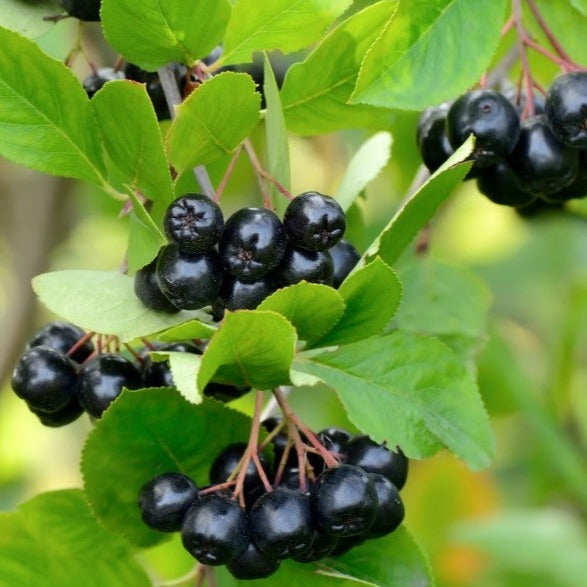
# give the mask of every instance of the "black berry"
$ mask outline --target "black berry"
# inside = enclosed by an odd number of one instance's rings
[[[346,463],[360,468],[369,473],[376,473],[386,476],[399,490],[404,486],[407,478],[409,461],[400,449],[398,452],[391,451],[383,444],[378,444],[372,440],[367,436],[357,436],[348,442],[345,448],[346,456]]]
[[[310,282],[327,285],[332,285],[333,281],[334,268],[332,258],[329,251],[312,251],[301,249],[289,248],[286,252],[282,261],[275,273],[275,277],[282,287],[295,284],[303,280]]]
[[[549,89],[546,100],[546,114],[549,123],[558,138],[571,147],[580,148],[587,148],[587,72],[582,71],[564,74],[555,80]]]
[[[162,292],[170,300],[172,304],[181,309],[192,310],[199,309],[212,303],[218,295],[222,281],[222,272],[220,260],[215,250],[204,253],[189,253],[181,251],[177,245],[172,243],[162,248],[158,257],[156,271],[157,281]]]
[[[212,381],[205,386],[203,392],[205,396],[213,398],[224,403],[240,398],[251,389],[249,386],[236,386]]]
[[[417,128],[417,144],[424,163],[431,173],[437,170],[452,154],[454,150],[449,141],[446,132],[446,117],[451,103],[445,103],[438,106],[429,108],[423,111],[420,115]]]
[[[310,501],[309,495],[283,488],[278,488],[273,491],[264,495],[257,500],[250,513],[250,526],[251,536],[257,547],[268,557],[281,559],[300,554],[308,549],[311,545],[313,534],[313,530]]]
[[[359,261],[360,255],[356,248],[350,243],[343,239],[328,251],[332,257],[333,265],[333,278],[332,285],[334,288],[338,288],[350,273]]]
[[[181,530],[184,518],[188,510],[198,497],[198,489],[194,482],[186,475],[174,472],[160,475],[146,482],[139,491],[138,503],[144,523],[153,529],[163,532],[175,532]]]
[[[512,170],[507,162],[503,161],[492,167],[478,170],[477,177],[477,186],[480,192],[486,196],[493,203],[516,207],[525,206],[533,202],[536,196],[519,188],[517,176]]]
[[[336,200],[328,196],[315,192],[306,192],[295,197],[289,204],[285,212],[283,221],[288,238],[294,247],[302,248],[312,251],[323,251],[332,247],[342,238],[346,229],[346,218],[344,212]]]
[[[397,488],[387,477],[379,474],[368,474],[373,482],[377,493],[378,510],[374,522],[365,535],[366,538],[376,538],[384,536],[394,531],[400,525],[404,518],[405,513],[404,506]]]
[[[83,86],[89,98],[91,98],[109,81],[125,79],[124,73],[121,71],[117,71],[112,68],[101,68],[84,79]]]
[[[576,198],[583,198],[587,196],[587,150],[579,152],[579,166],[577,176],[571,184],[561,190],[550,195],[546,198],[551,202],[562,202]]]
[[[115,354],[106,353],[97,356],[83,365],[79,371],[77,388],[80,404],[92,417],[99,418],[106,409],[120,394],[124,387],[131,390],[142,388],[143,380],[140,372],[130,361],[123,357]]]
[[[65,406],[53,412],[46,412],[34,409],[29,404],[29,409],[36,415],[42,424],[48,427],[61,427],[71,423],[76,420],[82,415],[84,411],[79,402],[77,396],[74,396]]]
[[[143,368],[142,368],[145,387],[175,387],[170,367],[168,361],[154,361],[147,355],[144,359]],[[202,354],[202,350],[194,343],[186,342],[184,343],[174,343],[164,344],[157,347],[156,351],[163,351],[180,352],[196,354]]]
[[[80,341],[87,335],[83,330],[72,324],[63,322],[52,322],[39,330],[34,334],[28,342],[26,349],[28,350],[37,346],[45,346],[66,354]],[[84,362],[94,351],[94,346],[90,340],[87,340],[69,356],[71,359],[78,363]]]
[[[366,532],[373,523],[377,512],[377,493],[373,482],[363,470],[351,465],[345,464],[337,467],[325,470],[317,479],[312,488],[312,506],[316,523],[324,532],[341,537],[360,535]]]
[[[318,561],[330,555],[338,545],[339,539],[335,536],[322,532],[318,530],[314,530],[312,538],[312,543],[309,549],[298,555],[291,557],[298,562],[306,563]]]
[[[222,211],[218,205],[209,198],[203,195],[195,193],[189,193],[178,198],[168,206],[163,224],[165,232],[169,239],[177,244],[182,251],[197,253],[205,252],[216,245],[222,233],[224,222]]]
[[[239,556],[249,544],[249,536],[247,514],[236,502],[227,497],[216,494],[203,495],[192,505],[185,516],[181,532],[183,544],[187,551],[201,563],[208,565],[219,565],[228,564]]]
[[[26,401],[30,408],[40,412],[55,412],[65,407],[75,397],[77,378],[75,363],[58,351],[44,346],[36,346],[23,354],[17,363],[12,375],[11,385],[17,396]]]
[[[283,225],[277,216],[269,210],[260,208],[243,208],[234,213],[226,222],[224,232],[220,242],[220,252],[225,269],[239,280],[246,282],[258,281],[279,264],[285,252],[286,246],[286,237]]]
[[[242,553],[237,556],[233,561],[227,564],[228,571],[237,579],[246,580],[259,579],[268,577],[278,570],[281,561],[268,557],[260,551],[252,541],[251,541]]]
[[[134,290],[135,294],[143,304],[147,308],[156,312],[169,313],[169,314],[179,312],[179,309],[173,305],[160,289],[156,276],[156,271],[157,259],[156,259],[136,272],[134,280]]]
[[[578,167],[578,151],[563,144],[555,135],[547,124],[543,115],[525,120],[519,141],[515,149],[508,158],[508,162],[516,175],[521,188],[533,194],[542,195],[552,194],[571,184],[576,178]]]
[[[502,92],[505,97],[510,101],[520,115],[520,117],[526,108],[527,98],[526,92],[520,91],[515,87],[511,87]],[[545,98],[542,93],[535,91],[533,93],[534,115],[544,114],[545,110]]]
[[[220,319],[223,317],[225,310],[233,311],[243,309],[254,309],[269,295],[277,289],[275,279],[270,275],[264,277],[257,281],[251,282],[244,282],[228,274],[224,279],[218,296],[213,305],[213,313],[215,318]]]
[[[213,485],[224,483],[233,472],[243,456],[248,446],[244,443],[236,443],[228,446],[216,457],[211,466],[210,473],[210,481]],[[260,478],[257,470],[252,460],[249,463],[245,476],[244,485],[246,489],[252,488],[260,483]],[[268,462],[264,455],[260,453],[259,458],[264,470],[268,471]]]
[[[502,95],[497,92],[489,90],[474,90],[462,96],[455,101],[450,108],[447,115],[447,135],[453,148],[458,148],[472,133],[476,138],[476,142],[473,156],[476,167],[487,167],[495,164],[512,151],[518,140],[520,133],[520,118],[513,105]]]
[[[100,10],[101,0],[60,0],[59,3],[68,14],[83,21],[100,21]]]

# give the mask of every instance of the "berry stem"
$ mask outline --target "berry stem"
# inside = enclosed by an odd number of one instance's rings
[[[261,167],[251,142],[248,138],[244,140],[243,145],[256,174],[257,182],[263,198],[264,208],[271,209],[273,208],[270,195],[264,183],[262,174],[260,173]]]
[[[281,421],[268,435],[265,439],[259,446],[259,450],[262,450],[271,443],[274,438],[282,431],[286,424],[285,420]],[[264,418],[261,418],[262,422]]]
[[[66,356],[70,357],[80,348],[87,342],[95,335],[95,332],[91,331],[81,338],[67,351]]]
[[[277,487],[281,481],[289,456],[291,449],[293,445],[293,441],[291,437],[288,437],[288,439],[279,463],[274,479],[274,487]]]
[[[218,187],[214,195],[213,200],[214,202],[218,203],[227,184],[231,176],[235,166],[238,160],[243,149],[243,145],[242,144],[237,147],[237,149],[234,154]]]
[[[273,390],[274,396],[282,411],[285,417],[293,423],[301,433],[303,433],[311,444],[316,448],[328,467],[336,467],[339,463],[319,441],[312,431],[301,422],[298,417],[293,411],[289,405],[282,390],[279,387]]]
[[[131,347],[128,343],[123,343],[123,345],[139,364],[144,365],[145,361],[145,359],[144,358],[140,356],[140,354],[136,352],[137,351]]]
[[[203,573],[205,576],[207,581],[208,587],[217,587],[217,582],[216,580],[214,568],[209,566],[203,566]]]
[[[291,419],[289,419],[288,422],[289,432],[290,436],[293,440],[297,456],[299,476],[299,487],[301,492],[305,492],[307,487],[305,467],[305,455],[304,444],[301,439],[299,431]]]
[[[533,81],[530,69],[527,52],[527,46],[525,40],[527,36],[522,23],[522,7],[521,0],[512,0],[512,18],[514,21],[518,39],[517,40],[520,50],[520,56],[522,68],[523,82],[525,87],[526,99],[526,103],[522,117],[523,120],[526,116],[533,116],[535,112],[533,89]]]
[[[146,338],[142,337],[140,340],[145,346],[146,347],[151,351],[156,350],[156,346],[152,343]]]
[[[228,489],[232,487],[236,484],[236,480],[231,480],[223,483],[217,484],[203,489],[198,492],[199,495],[205,495]]]

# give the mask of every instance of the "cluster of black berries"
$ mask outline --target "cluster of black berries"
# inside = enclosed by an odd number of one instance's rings
[[[175,387],[168,362],[153,362],[148,355],[151,350],[202,354],[205,348],[204,343],[182,342],[145,347],[136,356],[136,362],[118,353],[97,352],[90,337],[75,325],[54,321],[36,332],[27,344],[25,351],[16,364],[12,377],[12,387],[17,396],[26,401],[29,408],[45,426],[58,427],[71,423],[85,411],[93,418],[100,418],[104,411],[121,393],[124,388],[131,390],[145,388]],[[238,398],[251,389],[212,381],[204,389],[204,395],[225,402]]]
[[[306,192],[293,199],[284,213],[283,222],[270,209],[251,207],[239,209],[224,223],[222,211],[216,203],[203,195],[190,193],[177,198],[168,208],[163,226],[170,243],[161,249],[155,261],[138,271],[135,277],[135,292],[146,307],[155,311],[173,313],[181,309],[194,310],[211,305],[214,318],[220,320],[225,310],[252,309],[275,290],[304,280],[338,287],[357,262],[360,256],[354,247],[342,239],[346,226],[345,213],[334,199],[316,192]]]
[[[553,205],[560,205],[568,200],[587,196],[587,71],[564,74],[555,80],[545,98],[538,94],[534,95],[534,115],[521,122],[521,115],[528,106],[514,93],[504,94],[490,90],[474,90],[462,96],[451,104],[445,104],[423,111],[418,122],[417,140],[424,163],[431,172],[435,171],[471,133],[476,137],[476,145],[472,156],[474,163],[468,178],[476,178],[479,191],[495,203],[524,208],[538,201]]]
[[[407,478],[408,462],[401,451],[393,452],[364,436],[351,437],[345,430],[327,429],[319,434],[320,439],[342,464],[327,469],[321,462],[318,474],[305,490],[301,491],[297,465],[289,466],[270,491],[266,491],[255,466],[250,462],[244,475],[244,492],[246,508],[241,506],[225,482],[234,478],[237,467],[247,448],[245,444],[230,445],[218,455],[210,469],[210,485],[200,491],[192,479],[181,473],[165,473],[150,480],[140,489],[138,501],[143,521],[152,528],[164,532],[181,531],[183,545],[200,563],[208,565],[225,565],[234,577],[247,580],[268,577],[278,569],[281,560],[288,558],[305,563],[339,555],[366,539],[377,538],[393,532],[404,519],[404,508],[399,492]],[[266,457],[259,453],[262,466],[269,478],[273,475]],[[275,449],[275,462],[279,462],[279,453]]]

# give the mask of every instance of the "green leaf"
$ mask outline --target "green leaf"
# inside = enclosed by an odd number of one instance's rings
[[[336,290],[327,286],[303,281],[276,291],[267,298],[258,306],[258,310],[269,310],[283,315],[296,329],[299,338],[310,344],[324,335],[337,323],[344,313],[345,305],[341,296]]]
[[[346,173],[334,197],[346,212],[355,200],[371,181],[373,181],[387,164],[391,155],[391,149],[393,138],[389,132],[379,132],[362,144],[348,165]]]
[[[268,172],[281,183],[286,190],[290,190],[291,178],[289,144],[279,92],[274,72],[267,54],[264,56],[264,93],[267,105],[265,118]],[[272,183],[269,187],[276,213],[282,217],[288,202]]]
[[[334,351],[306,357],[300,356],[294,363],[295,369],[318,377],[337,392],[353,424],[379,442],[386,440],[390,446],[399,445],[409,457],[422,458],[431,456],[444,446],[468,463],[473,470],[488,466],[494,453],[494,442],[488,418],[474,382],[464,367],[451,350],[436,339],[397,331],[384,336],[371,338],[341,347]]]
[[[183,0],[143,0],[138,3],[133,0],[102,0],[101,17],[105,36],[109,44],[122,54],[128,60],[148,70],[152,71],[172,61],[190,64],[196,59],[204,57],[216,46],[223,35],[230,15],[230,6],[226,0],[216,0],[212,2],[187,2]]]
[[[201,487],[208,483],[208,472],[212,461],[219,452],[229,444],[247,439],[250,426],[249,418],[214,401],[208,401],[198,406],[188,403],[176,390],[163,388],[154,390],[125,392],[109,407],[88,437],[83,449],[81,468],[86,496],[99,520],[106,528],[126,536],[134,543],[145,546],[161,541],[166,535],[151,530],[142,522],[137,502],[137,495],[142,485],[154,476],[167,472],[179,472],[188,475]]]
[[[507,0],[413,0],[409,1],[401,0],[397,12],[393,15],[383,33],[365,56],[351,102],[409,110],[418,110],[454,97],[476,83],[487,68],[498,46],[501,28],[504,22]]]
[[[402,286],[395,272],[377,257],[373,262],[352,274],[344,281],[339,290],[346,305],[343,317],[329,333],[313,346],[331,346],[350,343],[381,333],[385,328],[397,310],[402,294]]]
[[[50,310],[64,319],[90,331],[118,336],[123,342],[150,335],[169,328],[184,321],[198,317],[206,318],[204,313],[183,311],[172,315],[153,312],[144,307],[134,293],[134,279],[116,272],[83,270],[67,270],[41,274],[33,279],[33,288],[42,303]]]
[[[477,350],[487,328],[487,316],[491,300],[491,295],[487,286],[471,272],[465,269],[447,266],[426,258],[412,263],[400,272],[404,289],[404,297],[396,317],[399,328],[410,332],[432,334],[439,337],[456,351],[453,345],[454,341],[464,346],[470,356]]]
[[[260,2],[256,0],[240,0],[233,9],[223,44],[224,53],[218,64],[233,64],[251,61],[252,52],[279,49],[285,54],[302,48],[317,40],[332,21],[350,6],[352,0],[271,0],[271,2]]]
[[[62,587],[83,585],[89,587],[117,587],[121,585],[148,587],[151,583],[147,575],[135,559],[129,545],[120,537],[104,529],[93,516],[80,490],[63,490],[38,495],[20,506],[16,513],[0,513],[0,584],[7,586],[44,585],[48,587]]]
[[[300,134],[311,135],[352,127],[388,128],[395,115],[390,110],[348,103],[354,87],[364,55],[381,33],[383,27],[398,6],[396,1],[382,1],[368,7],[347,19],[332,31],[302,63],[294,64],[288,71],[281,92],[282,103],[288,129]]]
[[[198,389],[203,390],[206,384],[213,379],[218,382],[239,385],[247,385],[257,389],[270,389],[289,383],[289,370],[293,359],[297,337],[293,326],[282,316],[276,313],[267,311],[239,311],[226,313],[221,327],[212,338],[204,354],[198,377]]]
[[[251,77],[244,73],[224,72],[207,81],[194,91],[177,110],[177,115],[170,128],[167,139],[169,156],[179,175],[187,168],[206,164],[234,151],[242,141],[252,132],[259,120],[260,96],[255,90],[255,85]]]
[[[115,166],[124,183],[134,190],[138,190],[147,198],[154,201],[162,200],[166,205],[173,200],[172,180],[166,159],[158,123],[151,101],[145,90],[145,86],[124,80],[107,82],[91,101],[101,133],[103,142],[111,165]]]
[[[157,255],[160,248],[167,242],[165,238],[157,227],[140,202],[133,202],[134,210],[130,213],[129,220],[129,231],[127,257],[128,266],[131,271],[135,271],[143,267],[153,260]]]
[[[194,353],[184,352],[155,351],[150,353],[151,358],[156,361],[168,361],[171,370],[173,382],[175,386],[186,400],[197,405],[202,402],[202,396],[197,389],[196,378],[201,362],[201,356]]]
[[[174,342],[195,339],[204,339],[209,338],[215,333],[217,329],[211,325],[202,323],[198,320],[191,320],[165,330],[156,336],[157,340],[165,342]]]
[[[362,257],[367,260],[377,255],[389,265],[393,265],[419,232],[433,216],[438,208],[451,194],[454,188],[461,183],[471,166],[470,162],[462,163],[472,152],[474,139],[470,138],[440,167],[420,189],[416,191],[398,211]]]
[[[9,30],[0,28],[0,130],[0,154],[14,162],[44,172],[87,180],[99,184],[104,184],[104,168],[100,135],[90,103],[80,83],[64,64],[50,58],[34,43]]]
[[[43,19],[47,16],[54,16],[59,14],[63,11],[51,0],[35,0],[32,2],[20,0],[0,0],[0,26],[14,31],[28,38],[37,38],[53,27],[54,23]]]
[[[587,0],[571,0],[571,4],[581,13],[585,16],[587,16]]]

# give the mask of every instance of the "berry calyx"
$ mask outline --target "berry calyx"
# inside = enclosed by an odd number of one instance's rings
[[[277,216],[270,210],[259,208],[250,207],[238,210],[226,222],[219,249],[223,264],[227,271],[236,278],[244,282],[252,282],[257,281],[264,277],[268,272],[279,264],[286,250],[286,237],[283,225]]]
[[[165,233],[169,239],[177,244],[180,250],[195,253],[202,253],[214,247],[221,236],[224,225],[223,215],[219,206],[209,198],[201,194],[193,193],[188,193],[176,199],[167,209],[163,223]]]
[[[203,495],[192,505],[185,516],[181,532],[182,542],[186,550],[201,563],[212,566],[227,564],[237,558],[247,547],[249,543],[249,536],[247,514],[236,502],[227,497],[216,494]]]
[[[218,295],[222,281],[222,272],[220,260],[216,252],[212,250],[205,253],[188,253],[180,250],[176,244],[172,243],[161,249],[158,256],[156,269],[157,281],[162,292],[177,308],[189,310],[196,310],[212,304]]]
[[[320,474],[312,488],[312,506],[316,523],[325,532],[340,537],[354,536],[362,534],[367,531],[374,521],[377,513],[377,494],[374,484],[365,471],[352,465],[345,464],[326,470]]]
[[[83,365],[79,371],[77,388],[80,404],[92,417],[99,418],[107,408],[121,393],[124,387],[130,390],[142,388],[143,380],[140,372],[130,361],[123,357],[115,354],[105,353],[95,357]]]
[[[284,488],[278,488],[273,491],[265,494],[258,499],[253,506],[250,513],[250,530],[252,539],[260,550],[268,557],[282,559],[299,554],[305,551],[311,546],[313,534],[313,528],[310,501],[310,495]]]
[[[53,413],[64,408],[75,396],[77,379],[76,364],[57,350],[43,346],[36,346],[23,354],[16,365],[12,375],[11,386],[17,396],[25,400],[31,409],[40,412]]]
[[[555,80],[549,89],[546,99],[546,115],[550,126],[560,140],[568,146],[576,148],[587,148],[587,71],[566,73]]]
[[[172,304],[170,300],[164,295],[159,286],[156,275],[157,258],[150,263],[137,271],[134,280],[134,290],[135,294],[143,304],[147,308],[156,312],[166,313],[170,314],[179,312],[178,308]]]
[[[284,214],[283,222],[288,238],[294,247],[302,248],[312,251],[323,251],[332,247],[342,238],[346,229],[346,218],[343,210],[335,199],[317,192],[306,192],[295,197],[289,204]]]
[[[26,346],[26,350],[39,346],[44,346],[49,347],[64,354],[66,354],[79,342],[87,336],[83,330],[72,324],[64,322],[51,322],[33,334]],[[94,346],[90,340],[86,340],[83,344],[78,347],[69,357],[74,361],[78,363],[84,362],[94,351]]]
[[[181,530],[184,518],[189,508],[198,498],[198,489],[194,482],[186,475],[174,472],[160,475],[146,482],[139,491],[138,504],[140,509],[143,522],[150,527],[161,532],[175,532]]]

